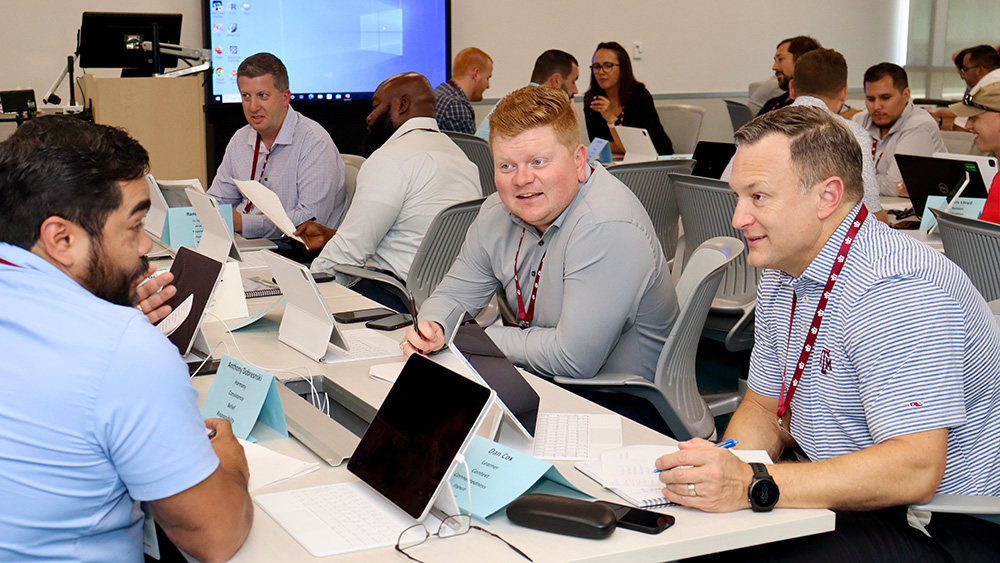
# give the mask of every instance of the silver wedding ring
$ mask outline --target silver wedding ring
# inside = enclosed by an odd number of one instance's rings
[[[693,497],[697,496],[695,485],[696,484],[688,484],[688,488],[689,496]]]
[[[400,350],[404,350],[405,346],[408,342],[407,340],[403,340],[405,341],[401,341],[399,345]]]

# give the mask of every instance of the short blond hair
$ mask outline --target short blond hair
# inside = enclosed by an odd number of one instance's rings
[[[486,53],[480,49],[475,47],[469,47],[460,51],[456,56],[453,63],[453,77],[464,77],[470,75],[475,68],[485,69],[487,62],[493,63],[491,57]]]
[[[491,144],[497,136],[505,138],[512,138],[530,129],[551,125],[559,142],[571,152],[579,145],[580,133],[578,117],[566,92],[555,88],[540,86],[527,86],[511,92],[502,99],[489,117]]]

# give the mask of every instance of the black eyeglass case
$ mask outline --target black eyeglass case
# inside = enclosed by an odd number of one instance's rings
[[[614,532],[617,522],[614,512],[606,506],[587,501],[565,497],[543,494],[528,494],[520,497],[509,504],[506,510],[508,520],[515,524],[526,527],[559,534],[592,539],[604,539]]]

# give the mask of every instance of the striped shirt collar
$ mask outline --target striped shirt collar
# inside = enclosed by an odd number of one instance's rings
[[[842,243],[851,224],[859,211],[862,204],[858,202],[853,208],[824,245],[817,256],[813,260],[800,277],[824,285],[831,272]],[[787,274],[783,273],[790,283],[794,278]]]

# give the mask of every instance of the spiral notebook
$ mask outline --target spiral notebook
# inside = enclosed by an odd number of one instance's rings
[[[662,488],[630,487],[608,488],[632,506],[640,508],[654,508],[673,505],[662,495]],[[577,462],[574,468],[603,486],[602,464],[600,458]]]
[[[676,446],[648,445],[632,445],[617,449],[603,452],[600,459],[583,461],[575,464],[576,469],[593,479],[634,506],[642,508],[653,508],[673,504],[663,496],[659,478],[653,471],[656,459],[663,455],[678,451]],[[760,450],[727,450],[745,462],[758,462],[768,464],[772,462],[766,451]]]

